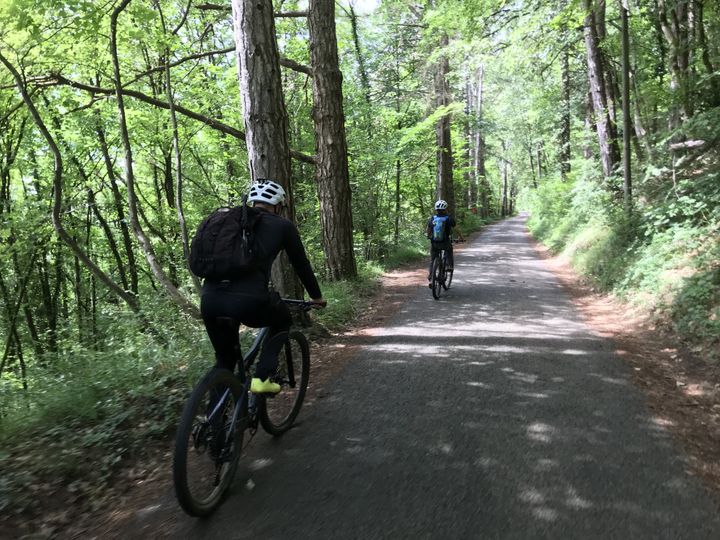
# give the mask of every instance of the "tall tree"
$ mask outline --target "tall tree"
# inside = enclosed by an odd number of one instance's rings
[[[489,200],[489,187],[486,168],[486,158],[485,139],[483,133],[483,119],[485,68],[482,64],[477,73],[476,99],[475,112],[476,128],[474,146],[474,165],[475,175],[477,179],[480,199],[481,212],[481,217],[486,218],[490,215]]]
[[[232,0],[234,34],[239,82],[251,180],[266,178],[274,180],[283,186],[287,194],[287,204],[284,211],[284,216],[294,221],[295,214],[291,176],[290,151],[288,137],[289,122],[283,95],[272,0]],[[301,290],[285,256],[281,255],[273,267],[272,276],[274,286],[284,295],[300,295]]]
[[[562,109],[560,139],[560,170],[562,179],[565,180],[571,168],[570,162],[571,158],[571,145],[570,141],[571,131],[571,98],[570,75],[570,46],[566,43],[562,52],[562,69],[561,73],[562,85]]]
[[[329,278],[333,280],[355,278],[357,274],[354,254],[351,197],[349,178],[342,86],[342,74],[339,68],[335,24],[335,3],[325,0],[310,0],[308,18],[310,42],[311,64],[313,72],[313,106],[312,113],[315,131],[316,164],[315,175],[320,203],[323,246]]]
[[[600,2],[599,9],[592,0],[583,0],[585,11],[584,31],[590,92],[595,125],[597,132],[602,166],[605,176],[610,176],[619,161],[619,151],[617,143],[615,127],[609,112],[607,89],[601,51],[597,20],[599,15],[604,20],[604,2]]]
[[[687,0],[658,0],[658,15],[662,31],[668,46],[668,54],[667,59],[670,76],[670,88],[673,105],[670,118],[670,128],[675,129],[692,115],[692,96],[689,88],[690,64],[689,6],[691,2]]]
[[[437,148],[436,171],[437,197],[446,200],[448,204],[448,212],[453,216],[456,210],[453,177],[453,158],[451,136],[451,114],[447,111],[439,117],[435,125],[436,143]],[[447,107],[451,104],[451,96],[447,77],[450,71],[450,67],[447,49],[449,42],[448,34],[443,32],[440,39],[441,52],[435,68],[435,105],[437,109]]]
[[[629,30],[627,0],[620,0],[621,22],[622,56],[622,100],[623,122],[623,156],[624,202],[626,211],[629,212],[631,208],[632,194],[631,167],[631,134],[632,130],[631,126],[630,97],[630,53]]]
[[[122,89],[120,62],[118,53],[117,34],[117,25],[119,16],[126,8],[131,0],[123,0],[112,12],[110,24],[110,45],[113,67],[117,109],[120,131],[125,157],[125,171],[128,194],[128,202],[130,225],[154,275],[164,287],[168,294],[182,310],[198,319],[200,315],[198,307],[187,299],[167,276],[157,257],[151,241],[141,225],[139,218],[139,210],[135,188],[134,162],[127,122]]]

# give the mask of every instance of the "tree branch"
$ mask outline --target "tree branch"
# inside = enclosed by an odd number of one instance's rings
[[[130,86],[142,78],[155,72],[159,72],[164,70],[167,65],[169,68],[176,67],[186,62],[196,59],[217,55],[226,54],[234,51],[236,47],[232,46],[224,49],[209,51],[200,53],[196,53],[180,59],[169,64],[157,66],[139,74],[132,80],[122,85],[125,87]]]
[[[280,65],[298,72],[304,73],[313,78],[313,73],[310,67],[294,61],[288,58],[280,57],[279,61]]]
[[[118,119],[122,144],[125,151],[125,168],[130,226],[144,254],[149,266],[157,280],[161,283],[165,291],[182,311],[195,318],[200,318],[199,307],[183,295],[167,276],[158,259],[152,244],[138,221],[138,208],[135,187],[133,164],[134,163],[128,128],[124,103],[117,43],[117,23],[120,15],[132,0],[123,0],[113,11],[110,22],[110,51],[112,60]]]
[[[232,12],[232,7],[225,5],[209,3],[204,3],[196,6],[197,9],[208,11],[218,11],[230,13]],[[300,18],[307,17],[308,13],[307,11],[292,11],[288,12],[275,12],[273,17],[280,18]]]
[[[198,121],[214,129],[243,141],[245,141],[245,133],[238,129],[223,123],[217,120],[200,114],[175,103],[175,111],[188,117]],[[56,84],[68,86],[94,94],[99,94],[111,96],[116,95],[116,90],[93,86],[70,80],[60,74],[55,74],[48,77],[44,80],[38,80],[39,83],[52,85]],[[124,88],[121,88],[121,94],[134,98],[160,108],[169,110],[171,105],[162,101],[137,91]],[[293,158],[310,164],[315,164],[315,157],[291,149],[290,153]]]
[[[301,18],[309,16],[307,11],[292,11],[290,12],[275,12],[273,17],[280,18]]]

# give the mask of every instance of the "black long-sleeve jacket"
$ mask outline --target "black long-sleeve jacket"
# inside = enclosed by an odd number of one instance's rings
[[[259,270],[244,276],[241,280],[267,289],[273,262],[279,253],[284,250],[288,255],[290,262],[311,298],[320,298],[322,294],[316,277],[308,259],[297,228],[292,222],[282,217],[258,208],[248,208],[249,213],[257,213],[258,221],[254,229],[253,245],[257,260]]]

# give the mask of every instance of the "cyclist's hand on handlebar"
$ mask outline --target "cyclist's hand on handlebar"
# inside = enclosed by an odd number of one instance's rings
[[[323,297],[315,299],[311,299],[311,301],[319,310],[319,308],[323,308],[327,306],[327,302]]]

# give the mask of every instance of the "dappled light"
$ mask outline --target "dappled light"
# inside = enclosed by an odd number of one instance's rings
[[[583,1],[431,0],[0,0],[0,373],[0,538],[290,538],[295,539],[720,538],[720,515],[695,475],[720,493],[720,267],[720,6],[717,0]],[[294,329],[275,369],[275,350],[291,322],[275,295],[309,298],[313,312],[293,314]],[[238,324],[263,327],[279,336],[250,349],[252,331],[240,332],[240,350],[252,350],[244,370],[236,342]]]
[[[521,219],[488,229],[473,245],[456,254],[456,275],[449,293],[436,302],[422,285],[408,285],[404,307],[383,324],[340,337],[340,344],[357,351],[354,363],[345,368],[342,385],[312,408],[313,429],[293,432],[271,467],[252,476],[259,486],[284,473],[289,449],[305,448],[297,457],[308,469],[308,475],[320,483],[334,485],[332,498],[311,489],[304,496],[332,512],[342,512],[350,502],[349,493],[362,493],[362,500],[352,497],[352,506],[365,514],[379,512],[389,503],[420,532],[440,518],[458,523],[493,523],[491,537],[588,537],[616,522],[621,530],[691,530],[675,521],[680,511],[691,521],[707,514],[697,506],[698,491],[686,482],[682,463],[674,456],[666,419],[648,412],[630,384],[630,370],[613,354],[613,346],[588,330],[569,302],[558,294],[558,284],[526,241],[498,241],[518,234]],[[436,493],[450,494],[447,500],[469,502],[438,506]],[[389,489],[396,494],[388,500],[380,495]],[[322,464],[310,457],[321,451]],[[494,258],[495,248],[508,256]]]

